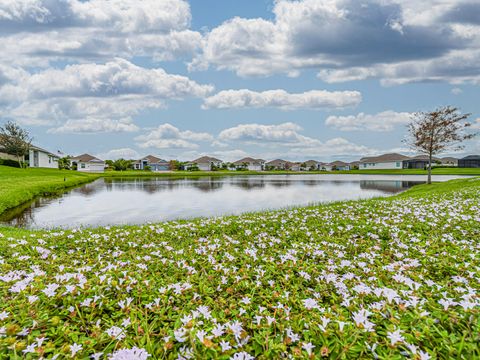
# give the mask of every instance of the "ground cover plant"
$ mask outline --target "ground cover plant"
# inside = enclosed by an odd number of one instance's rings
[[[124,227],[27,232],[3,227],[0,232],[0,358],[182,359],[194,358],[247,359],[291,358],[470,359],[479,357],[480,226],[480,180],[470,179],[417,187],[396,197],[226,217]]]

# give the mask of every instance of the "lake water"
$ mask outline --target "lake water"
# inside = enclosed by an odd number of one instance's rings
[[[77,227],[91,227],[105,225],[132,224],[141,224],[168,220],[236,214],[246,212],[281,208],[333,201],[362,199],[390,195],[400,192],[425,181],[426,176],[372,175],[304,175],[229,176],[169,179],[164,177],[152,178],[132,178],[100,179],[54,197],[40,197],[31,202],[0,215],[0,222],[28,228]],[[433,181],[447,181],[457,177],[451,176],[434,176]]]

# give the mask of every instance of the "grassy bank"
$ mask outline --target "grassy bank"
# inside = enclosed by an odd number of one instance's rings
[[[69,171],[63,171],[52,169],[21,169],[10,167],[0,166],[0,214],[7,209],[12,208],[28,201],[37,196],[47,194],[53,194],[71,187],[80,185],[98,178],[98,175],[87,174]]]
[[[86,358],[99,353],[114,359],[169,359],[179,357],[234,359],[320,358],[441,359],[453,358],[464,359],[478,358],[480,325],[478,292],[480,275],[480,180],[466,179],[414,188],[395,197],[227,217],[163,223],[152,225],[61,231],[26,231],[8,228],[0,232],[0,357]]]

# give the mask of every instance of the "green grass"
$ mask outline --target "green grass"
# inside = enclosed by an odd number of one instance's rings
[[[0,358],[71,358],[73,348],[82,346],[73,357],[85,359],[98,351],[116,358],[123,351],[136,347],[149,354],[149,359],[175,359],[178,355],[204,359],[256,358],[261,359],[293,358],[378,359],[470,359],[479,358],[480,315],[478,293],[480,286],[480,179],[472,178],[415,187],[401,194],[388,198],[346,202],[225,217],[132,226],[74,230],[30,231],[8,228],[0,230]],[[38,338],[46,338],[40,346]]]
[[[0,214],[8,209],[22,204],[40,195],[53,194],[74,186],[89,182],[97,178],[99,175],[88,174],[70,171],[64,171],[52,169],[21,169],[10,167],[0,166]]]

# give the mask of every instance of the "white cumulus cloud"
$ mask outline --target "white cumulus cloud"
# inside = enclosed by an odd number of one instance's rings
[[[267,107],[278,108],[284,110],[309,109],[336,109],[357,106],[362,100],[362,96],[360,92],[356,91],[336,91],[314,90],[301,93],[293,94],[281,89],[258,92],[246,89],[238,90],[225,90],[218,93],[205,99],[202,108],[207,109],[215,108],[219,109],[238,108],[260,108]]]
[[[143,135],[137,136],[135,140],[138,146],[142,148],[173,149],[194,149],[199,147],[198,142],[208,142],[213,140],[213,136],[211,134],[203,132],[195,132],[190,130],[182,131],[176,127],[168,123],[165,123]]]
[[[411,119],[411,114],[406,112],[385,111],[377,114],[370,114],[360,113],[356,115],[344,116],[330,116],[326,119],[325,124],[330,127],[343,131],[364,131],[366,130],[378,132],[386,132],[394,130],[395,126],[408,124]]]

